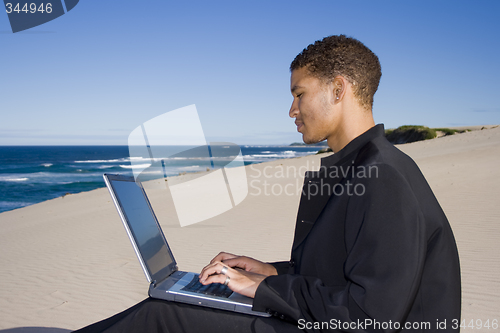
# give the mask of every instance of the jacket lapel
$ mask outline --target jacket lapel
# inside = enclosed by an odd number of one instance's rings
[[[319,171],[315,172],[306,172],[297,218],[295,231],[294,242],[292,247],[292,251],[302,243],[305,239],[323,210],[331,196],[335,185],[341,182],[347,175],[348,167],[355,168],[363,154],[363,147],[376,137],[384,136],[384,127],[382,123],[373,127],[366,132],[354,139],[339,152],[322,159],[321,167]]]
[[[294,250],[305,239],[325,207],[335,188],[335,185],[341,182],[345,178],[343,174],[348,167],[353,167],[353,158],[347,158],[337,165],[329,167],[322,167],[318,172],[306,172],[302,192],[297,218],[293,247]]]

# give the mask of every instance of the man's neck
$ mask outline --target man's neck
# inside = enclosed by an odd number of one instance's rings
[[[330,137],[327,139],[328,145],[335,153],[342,149],[350,142],[354,139],[367,131],[375,125],[371,110],[362,109],[355,112],[348,113],[348,116],[343,118],[341,126],[339,126],[340,130],[336,132],[335,136]]]

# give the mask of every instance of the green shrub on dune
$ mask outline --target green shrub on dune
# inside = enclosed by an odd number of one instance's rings
[[[453,134],[465,132],[469,130],[460,130],[445,128],[430,128],[425,126],[417,125],[405,125],[399,127],[395,129],[389,129],[385,131],[386,137],[391,143],[396,144],[402,144],[431,139],[441,136],[453,135]],[[329,148],[321,149],[317,154],[333,151]]]
[[[461,133],[465,131],[459,131],[454,129],[444,128],[436,128],[433,130],[443,132],[444,134],[444,136],[456,134],[454,133]]]
[[[398,129],[390,130],[386,131],[386,137],[391,143],[396,144],[408,143],[418,141],[424,140],[431,139],[436,137],[436,130],[429,128],[425,126],[413,125],[406,125],[396,128]]]
[[[396,129],[392,129],[386,130],[386,137],[391,143],[396,144],[400,144],[431,139],[435,138],[439,136],[443,136],[452,135],[456,133],[460,133],[465,132],[457,130],[446,128],[430,128],[425,126],[417,125],[405,125],[399,127]]]

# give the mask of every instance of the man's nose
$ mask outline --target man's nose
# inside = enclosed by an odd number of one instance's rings
[[[296,118],[299,112],[299,110],[296,102],[295,99],[292,103],[292,104],[289,111],[289,117],[294,118]]]

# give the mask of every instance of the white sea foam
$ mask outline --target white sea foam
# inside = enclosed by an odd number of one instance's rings
[[[278,158],[284,156],[281,154],[254,154],[250,155],[245,155],[244,158],[246,157],[261,158],[263,157],[268,158]]]
[[[223,161],[231,161],[235,159],[235,156],[226,156],[224,157],[212,157],[212,160]]]
[[[50,167],[54,164],[52,163],[44,163],[40,165],[46,167]]]
[[[115,165],[101,165],[103,166],[99,166],[98,169],[107,169],[115,167]],[[76,170],[79,171],[81,171],[81,169]]]
[[[0,208],[7,208],[12,209],[12,206],[15,210],[15,208],[19,208],[27,206],[33,204],[33,202],[19,201],[0,201]]]
[[[4,177],[0,177],[0,181],[9,182],[21,182],[29,180],[29,178],[25,177],[16,177],[2,176]]]
[[[131,158],[127,157],[125,158],[116,159],[102,160],[90,160],[74,161],[74,163],[117,163],[130,162],[131,160]],[[133,160],[140,160],[144,158],[140,157],[138,158],[133,158]]]
[[[150,164],[136,164],[132,165],[118,165],[122,168],[127,169],[139,168],[138,169],[142,168],[142,169],[147,168],[152,165]]]
[[[68,173],[62,173],[40,172],[25,174],[19,174],[7,176],[0,177],[0,181],[26,181],[33,182],[41,184],[50,184],[57,183],[63,181],[73,181],[73,179],[91,179],[97,177],[102,177],[102,172]]]
[[[188,157],[170,157],[172,158],[167,158],[165,159],[180,160],[186,160],[190,158]]]

